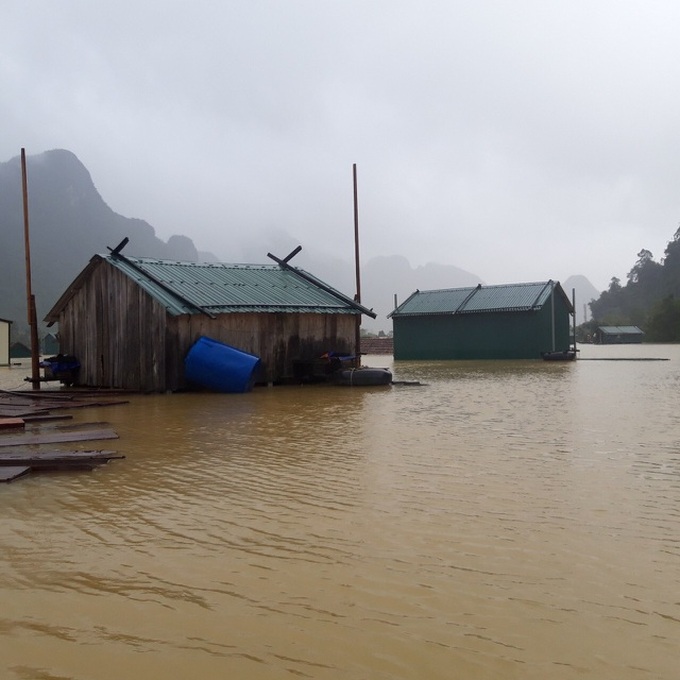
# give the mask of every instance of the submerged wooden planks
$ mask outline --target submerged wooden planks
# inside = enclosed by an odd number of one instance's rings
[[[101,394],[33,392],[14,392],[0,391],[0,482],[11,482],[36,470],[59,470],[92,469],[124,456],[114,451],[98,450],[71,450],[55,449],[45,450],[45,445],[55,445],[78,442],[118,439],[118,434],[105,423],[77,423],[65,425],[56,425],[51,421],[67,419],[73,416],[61,414],[52,414],[52,410],[60,410],[127,403],[126,400],[103,398]]]
[[[23,466],[6,466],[0,467],[0,482],[10,482],[31,472],[31,467],[22,465]]]

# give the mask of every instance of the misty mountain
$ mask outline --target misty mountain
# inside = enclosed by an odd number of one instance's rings
[[[571,300],[573,291],[575,291],[575,302],[576,322],[578,326],[592,318],[592,316],[589,305],[591,301],[596,300],[600,297],[600,293],[584,275],[576,275],[568,278],[561,284],[565,292]]]
[[[166,243],[156,236],[154,228],[143,220],[121,216],[111,209],[98,192],[88,171],[73,153],[65,150],[53,150],[27,158],[30,237],[33,291],[35,295],[39,322],[94,254],[107,252],[127,236],[130,240],[125,252],[135,256],[177,260],[214,262],[219,259],[210,252],[198,252],[191,238],[183,235],[171,236]],[[372,332],[392,330],[387,315],[417,289],[422,290],[474,286],[482,282],[479,277],[455,266],[432,263],[413,267],[405,256],[393,255],[374,258],[362,263],[361,282],[361,302],[378,314],[375,320],[363,317],[363,327]],[[27,328],[23,206],[20,157],[0,164],[0,317],[14,321],[13,334],[15,338]],[[227,254],[225,262],[268,263],[267,252],[283,258],[299,244],[304,248],[290,263],[307,270],[349,296],[356,292],[356,276],[354,263],[332,255],[308,251],[291,236],[282,231],[269,233],[266,244],[255,239],[242,252]],[[600,294],[583,276],[569,279],[562,284],[569,295],[576,288],[577,308]]]
[[[378,314],[376,320],[367,320],[363,325],[370,330],[391,330],[393,323],[385,317],[397,306],[402,303],[416,290],[431,290],[475,286],[482,281],[479,277],[455,266],[430,263],[420,266],[412,267],[406,257],[397,255],[372,258],[362,269],[362,300]]]
[[[65,150],[53,150],[26,158],[27,174],[32,284],[39,322],[93,255],[114,247],[126,236],[130,238],[135,255],[192,261],[199,261],[199,255],[191,239],[182,235],[173,236],[166,242],[156,237],[153,227],[143,220],[124,217],[114,212],[104,201],[96,189],[88,171],[73,153]],[[20,156],[0,164],[0,316],[14,321],[13,336],[17,336],[27,324],[23,200]]]

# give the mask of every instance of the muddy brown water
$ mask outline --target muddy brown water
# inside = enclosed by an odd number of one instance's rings
[[[366,357],[368,364],[390,366],[396,378],[425,384],[376,388],[306,387],[259,388],[246,395],[180,394],[132,397],[126,405],[79,410],[73,420],[109,422],[121,440],[102,444],[127,456],[93,472],[40,473],[0,486],[0,677],[13,680],[272,679],[284,678],[383,679],[676,679],[680,675],[680,346],[646,346],[581,347],[581,360],[570,364],[539,362],[392,362],[391,356]],[[19,387],[28,368],[0,369],[0,386]]]

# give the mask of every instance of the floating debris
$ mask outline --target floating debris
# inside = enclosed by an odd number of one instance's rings
[[[52,421],[70,419],[71,415],[53,414],[51,410],[60,410],[127,403],[120,399],[102,399],[101,393],[71,393],[63,394],[51,392],[0,391],[0,482],[11,482],[36,470],[91,470],[115,459],[122,459],[126,456],[113,451],[99,450],[43,450],[44,445],[115,439],[119,436],[107,423],[92,422],[57,425]]]

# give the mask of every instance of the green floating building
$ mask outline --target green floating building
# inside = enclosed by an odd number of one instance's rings
[[[411,296],[387,316],[393,320],[394,360],[507,359],[540,359],[543,353],[568,350],[570,346],[570,316],[574,314],[574,307],[559,283],[551,280],[545,282],[484,286],[424,291],[416,290]]]
[[[645,334],[638,326],[601,326],[596,329],[594,336],[594,343],[599,344],[637,344],[642,343]]]

